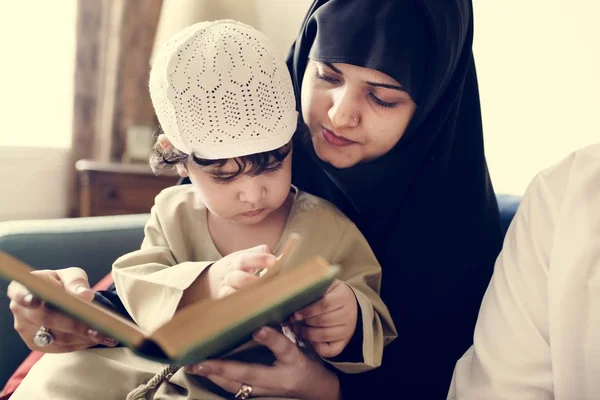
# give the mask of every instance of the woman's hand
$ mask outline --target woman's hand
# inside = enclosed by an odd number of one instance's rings
[[[44,303],[35,297],[22,285],[14,281],[8,286],[7,295],[11,299],[10,309],[14,317],[14,327],[28,347],[33,350],[49,353],[61,353],[84,349],[100,344],[112,347],[117,346],[117,341],[101,334],[79,321],[71,318],[56,310],[48,308]],[[87,275],[81,268],[67,268],[60,270],[42,270],[31,272],[89,302],[93,300],[94,295],[90,288]],[[41,326],[47,327],[54,338],[52,343],[42,348],[35,345],[33,339],[36,333]]]
[[[337,376],[323,366],[320,360],[309,359],[300,349],[287,338],[278,332],[268,327],[263,327],[254,334],[254,340],[270,349],[276,357],[276,361],[272,366],[268,366],[221,360],[212,360],[199,364],[186,367],[186,372],[206,377],[219,386],[230,393],[235,394],[243,384],[252,386],[252,396],[285,397],[301,399],[339,400],[339,382]]]
[[[217,298],[221,298],[236,292],[240,289],[253,283],[260,279],[254,272],[271,267],[275,263],[276,258],[272,253],[267,245],[261,245],[256,247],[232,253],[224,257],[210,266],[208,275],[211,293],[214,293]]]
[[[298,334],[304,339],[310,342],[315,351],[322,357],[334,357],[340,354],[349,342],[354,334],[358,317],[358,307],[356,298],[351,288],[343,281],[335,280],[322,298],[294,314],[290,320],[294,325],[294,332]]]

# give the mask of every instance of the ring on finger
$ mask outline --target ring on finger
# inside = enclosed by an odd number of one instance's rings
[[[251,385],[243,384],[241,386],[236,393],[234,398],[244,400],[249,398],[252,393],[253,389]]]
[[[46,326],[42,325],[36,332],[34,336],[33,341],[36,346],[41,348],[52,344],[55,340],[55,338],[50,331]]]

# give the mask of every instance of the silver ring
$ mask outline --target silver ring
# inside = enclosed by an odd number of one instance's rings
[[[38,347],[44,347],[49,345],[53,343],[55,339],[48,328],[42,325],[35,334],[33,340],[34,344]]]
[[[251,385],[242,384],[241,386],[236,393],[234,398],[244,400],[249,398],[252,393],[253,389]]]

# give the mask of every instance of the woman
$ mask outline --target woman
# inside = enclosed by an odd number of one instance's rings
[[[600,372],[600,322],[598,306],[600,280],[598,273],[598,227],[600,223],[598,208],[600,169],[600,145],[594,145],[575,152],[556,165],[538,174],[529,186],[509,230],[488,290],[484,298],[476,327],[473,346],[457,364],[449,399],[526,399],[547,400],[596,399],[600,390],[598,376]]]
[[[316,0],[309,10],[288,61],[302,115],[311,132],[311,141],[298,141],[294,155],[294,182],[302,189],[332,201],[354,221],[370,243],[383,268],[382,295],[400,332],[397,340],[387,347],[382,367],[366,374],[336,376],[320,364],[307,358],[281,336],[272,331],[260,342],[272,348],[279,361],[271,368],[220,361],[205,362],[195,373],[205,376],[229,392],[235,393],[242,384],[253,386],[253,395],[327,399],[341,396],[345,399],[389,396],[440,400],[446,396],[455,362],[470,345],[478,309],[501,244],[501,234],[497,206],[485,162],[477,80],[471,51],[473,31],[471,0],[436,1],[384,0]],[[48,313],[40,310],[25,321],[16,300],[13,308],[24,339],[28,344]],[[63,317],[60,325],[47,325],[51,330],[71,331],[71,322]],[[20,299],[25,293],[15,285],[10,298]],[[351,349],[339,355],[340,360],[357,357]],[[361,334],[358,330],[351,343],[360,348]],[[93,342],[73,341],[82,349]]]

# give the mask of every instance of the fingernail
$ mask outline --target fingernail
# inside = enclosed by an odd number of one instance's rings
[[[102,344],[109,347],[115,347],[118,343],[118,341],[114,339],[110,338],[105,338],[102,340]]]
[[[28,305],[32,304],[34,296],[30,293],[26,295],[23,298],[24,303],[26,303]]]
[[[76,293],[79,294],[84,292],[88,290],[87,287],[83,286],[78,286],[75,290]]]
[[[210,374],[210,370],[207,366],[201,365],[196,365],[194,368],[194,372],[197,374],[203,375],[205,376]]]
[[[87,336],[93,339],[95,339],[98,335],[98,331],[93,329],[88,329],[86,332]]]
[[[267,333],[265,329],[263,327],[256,332],[255,337],[260,340],[264,340],[267,336]]]

